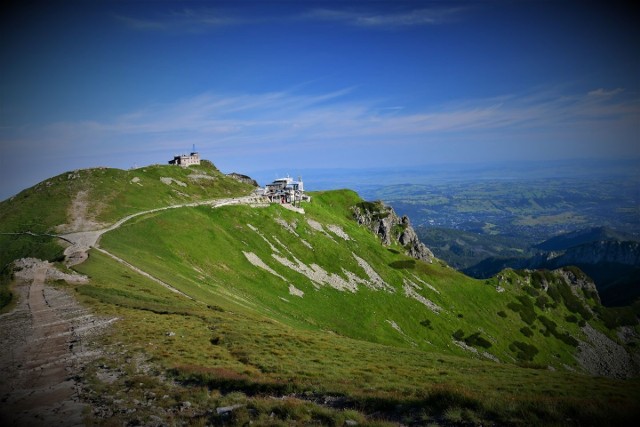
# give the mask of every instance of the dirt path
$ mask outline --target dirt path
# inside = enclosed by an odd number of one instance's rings
[[[231,205],[244,204],[252,205],[265,203],[262,198],[255,196],[244,196],[246,197],[209,200],[168,206],[135,213],[125,217],[108,227],[103,229],[90,231],[80,231],[57,236],[72,244],[66,248],[64,253],[67,259],[67,265],[72,266],[82,263],[87,257],[88,250],[93,247],[97,247],[100,237],[105,233],[118,228],[123,224],[133,218],[147,214],[171,209],[209,205],[214,208]]]
[[[47,276],[51,277],[51,264],[31,259],[29,265],[16,273],[17,283],[15,289],[20,300],[14,310],[0,316],[0,370],[2,377],[0,384],[0,424],[18,426],[53,426],[57,425],[72,426],[83,424],[83,413],[85,405],[80,402],[74,377],[80,373],[82,364],[93,355],[85,350],[85,341],[92,332],[109,323],[96,318],[78,304],[68,293],[45,284]]]
[[[89,200],[89,192],[86,190],[80,190],[72,201],[68,209],[69,224],[61,224],[55,228],[60,232],[83,231],[104,227],[105,224],[97,223],[93,217],[89,215],[88,209],[90,201]]]
[[[87,408],[81,401],[75,379],[81,375],[83,365],[98,354],[86,350],[89,337],[116,319],[98,319],[78,304],[72,296],[64,291],[46,284],[47,279],[61,279],[71,282],[85,281],[85,277],[61,273],[50,263],[34,259],[23,259],[16,262],[16,283],[15,288],[18,298],[17,306],[10,312],[0,315],[0,415],[0,425],[23,426],[70,426],[83,425],[83,415]],[[213,200],[169,206],[132,214],[101,230],[75,232],[56,236],[71,244],[65,251],[70,266],[86,260],[88,249],[95,247],[142,274],[148,275],[98,247],[98,242],[102,234],[115,229],[134,217],[163,210],[204,205],[216,207],[238,204],[260,204],[260,198],[248,197]],[[176,292],[182,293],[163,282],[159,283]],[[82,225],[82,229],[87,225],[80,220],[73,223]]]

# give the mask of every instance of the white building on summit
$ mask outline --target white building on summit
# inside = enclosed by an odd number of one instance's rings
[[[174,156],[174,159],[167,162],[171,165],[178,165],[183,167],[187,167],[193,165],[200,165],[200,158],[199,153],[195,152],[191,152],[190,155],[181,154],[183,155]]]

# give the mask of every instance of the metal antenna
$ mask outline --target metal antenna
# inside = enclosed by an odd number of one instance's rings
[[[192,153],[195,153],[196,152],[195,148],[195,144],[193,144],[192,147]]]

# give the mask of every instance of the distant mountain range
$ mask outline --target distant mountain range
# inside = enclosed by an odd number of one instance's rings
[[[534,255],[507,257],[491,256],[476,264],[462,270],[467,274],[479,278],[490,277],[505,268],[524,269],[554,269],[573,265],[579,267],[595,281],[603,304],[613,306],[628,305],[640,296],[640,243],[627,234],[618,232],[606,227],[597,227],[563,234],[549,239],[533,247],[537,251]]]
[[[534,248],[545,251],[560,251],[569,249],[580,245],[604,241],[613,241],[618,242],[635,240],[634,237],[627,233],[622,233],[607,227],[594,227],[588,229],[580,230],[559,235],[549,239],[539,244],[534,246]]]

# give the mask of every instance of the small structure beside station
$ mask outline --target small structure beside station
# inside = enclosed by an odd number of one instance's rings
[[[299,206],[301,202],[310,202],[312,198],[304,193],[304,184],[300,176],[297,181],[290,177],[289,177],[275,179],[271,184],[267,184],[264,189],[263,194],[271,203],[290,204]]]

